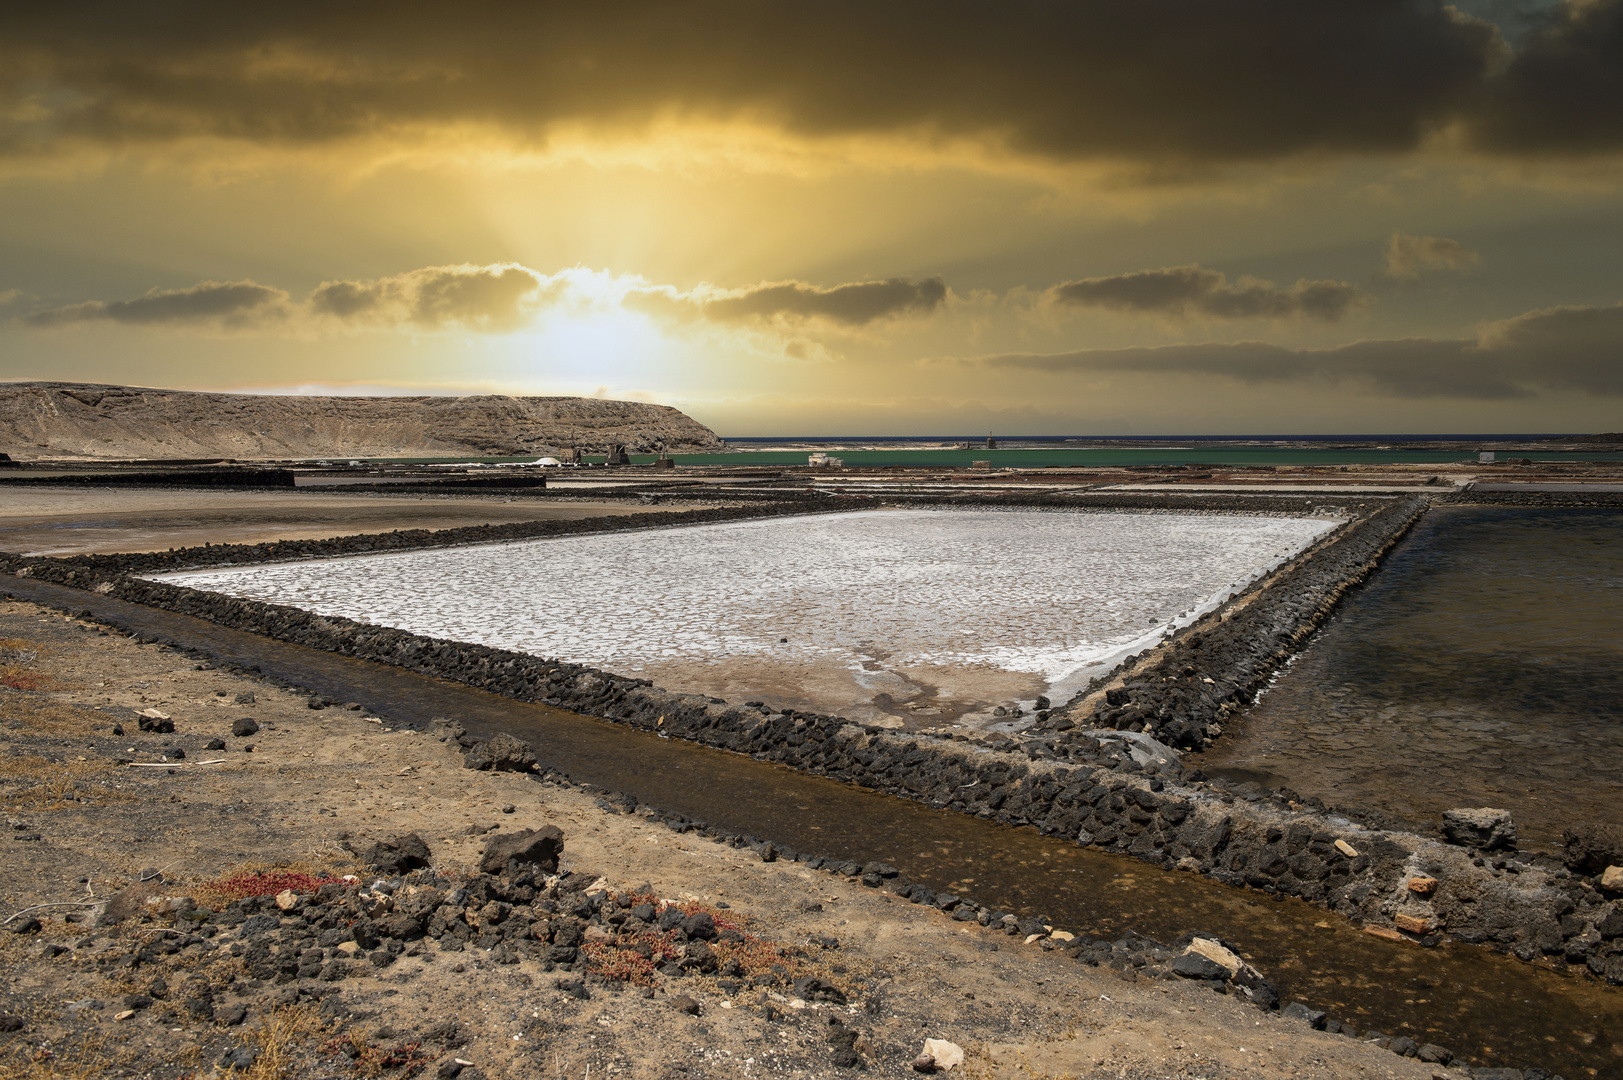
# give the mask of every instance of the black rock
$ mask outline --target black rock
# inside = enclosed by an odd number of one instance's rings
[[[220,1068],[246,1071],[252,1068],[258,1059],[259,1053],[256,1049],[249,1047],[227,1048],[219,1061]]]
[[[1431,1064],[1447,1065],[1454,1060],[1454,1054],[1448,1049],[1438,1045],[1429,1043],[1420,1046],[1417,1055],[1419,1060]]]
[[[702,1011],[699,1002],[687,995],[678,995],[670,1000],[671,1007],[681,1013],[693,1016],[699,1016]]]
[[[231,734],[239,738],[251,736],[257,733],[261,729],[252,717],[242,716],[235,719],[232,725]]]
[[[1388,1049],[1401,1056],[1414,1057],[1418,1054],[1420,1047],[1413,1039],[1407,1036],[1397,1036],[1388,1045]]]
[[[239,929],[239,937],[244,938],[250,938],[277,928],[281,922],[277,916],[262,914],[251,916],[244,920]]]
[[[215,1014],[215,1021],[226,1026],[237,1026],[244,1022],[248,1014],[246,1006],[239,1003],[217,1010]]]
[[[18,922],[10,927],[12,933],[22,935],[36,933],[43,929],[43,925],[37,918],[29,917]]]
[[[699,912],[684,919],[681,923],[681,929],[688,938],[708,941],[716,939],[717,931],[712,916],[704,912]]]
[[[1227,969],[1206,957],[1195,953],[1186,953],[1174,959],[1171,968],[1174,973],[1185,978],[1207,980],[1226,979],[1228,975]]]
[[[847,1003],[846,995],[837,987],[814,976],[806,976],[794,981],[792,989],[792,995],[808,1002],[820,1001],[843,1005]]]
[[[526,743],[504,732],[485,742],[476,743],[464,756],[464,767],[484,771],[508,771],[529,772],[536,763],[534,752]]]
[[[213,738],[207,743],[205,749],[211,751],[218,751],[226,749],[225,741],[219,738]]]
[[[24,1026],[24,1022],[22,1018],[14,1014],[4,1013],[0,1013],[0,1032],[14,1032],[22,1030]]]
[[[564,840],[563,833],[555,826],[547,825],[537,830],[526,829],[514,833],[500,834],[487,843],[481,862],[481,871],[488,874],[502,873],[511,861],[526,866],[538,867],[549,872],[555,871]]]
[[[413,832],[387,840],[378,841],[373,847],[359,856],[360,861],[388,874],[399,874],[428,866],[431,855],[430,849],[417,833]]]
[[[1573,871],[1589,875],[1601,874],[1610,865],[1623,865],[1623,827],[1598,823],[1583,823],[1566,828],[1562,834],[1564,845],[1564,863]]]
[[[1292,1002],[1281,1009],[1281,1015],[1290,1018],[1304,1020],[1314,1029],[1321,1029],[1325,1026],[1327,1014],[1322,1010],[1315,1010],[1299,1002]]]

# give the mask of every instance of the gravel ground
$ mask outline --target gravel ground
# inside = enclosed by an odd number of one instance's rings
[[[1423,1077],[1460,1075],[1287,1019],[1186,981],[1096,967],[842,880],[602,808],[591,795],[515,773],[470,773],[447,744],[348,708],[309,709],[307,700],[249,675],[205,669],[172,650],[138,644],[21,602],[0,603],[6,683],[33,689],[0,689],[0,788],[8,823],[0,885],[5,914],[38,904],[104,902],[136,913],[112,924],[94,908],[50,907],[7,923],[9,931],[40,915],[37,931],[0,934],[5,990],[0,1077],[203,1076],[228,1073],[227,1057],[247,1076],[597,1076],[674,1077],[908,1075],[925,1037],[962,1045],[966,1077]],[[420,884],[471,881],[490,838],[550,823],[565,833],[557,891],[584,880],[612,893],[650,896],[736,921],[767,956],[843,990],[847,1004],[799,999],[784,980],[660,974],[645,987],[552,969],[548,959],[414,941],[387,966],[359,963],[343,978],[259,979],[232,945],[254,945],[218,891],[233,873],[378,874],[356,862],[373,841],[415,831],[431,848],[432,870],[399,880],[399,896]],[[159,913],[150,896],[191,897],[207,914]],[[165,714],[174,733],[139,730],[141,709]],[[249,737],[230,734],[246,718],[260,727]],[[267,940],[288,940],[290,919]]]

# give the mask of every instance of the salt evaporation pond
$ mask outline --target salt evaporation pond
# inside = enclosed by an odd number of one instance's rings
[[[1555,848],[1572,822],[1623,824],[1623,782],[1615,765],[1623,758],[1623,512],[1613,509],[1441,506],[1430,509],[1365,586],[1349,595],[1337,614],[1256,707],[1228,727],[1228,734],[1202,757],[1206,772],[1293,789],[1335,804],[1378,809],[1412,829],[1436,829],[1444,811],[1456,806],[1487,806],[1512,811],[1525,845]]]
[[[953,509],[866,511],[505,543],[164,575],[179,584],[452,639],[595,665],[675,690],[826,712],[897,726],[993,723],[995,706],[1064,694],[1156,639],[1170,623],[1186,623],[1335,526],[1336,519],[1222,515]]]

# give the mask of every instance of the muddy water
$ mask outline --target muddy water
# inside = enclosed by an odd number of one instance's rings
[[[1014,829],[918,805],[734,755],[476,691],[464,686],[221,628],[198,620],[31,581],[0,577],[0,592],[91,612],[135,632],[152,633],[330,697],[355,701],[402,724],[423,725],[434,715],[458,715],[475,734],[509,730],[533,743],[544,761],[582,781],[613,788],[732,831],[756,833],[793,848],[859,861],[885,859],[933,888],[961,890],[988,904],[1048,917],[1058,926],[1109,938],[1130,930],[1163,939],[1200,928],[1241,943],[1243,952],[1293,999],[1309,1002],[1352,1024],[1444,1044],[1479,1064],[1540,1065],[1573,1076],[1623,1077],[1623,994],[1475,949],[1450,945],[1427,951],[1370,938],[1331,915],[1298,901],[1270,899]]]
[[[1334,804],[1377,808],[1414,828],[1435,830],[1443,811],[1454,806],[1491,806],[1512,810],[1526,847],[1552,847],[1570,821],[1623,821],[1623,674],[1623,510],[1446,507],[1431,510],[1395,550],[1379,574],[1345,601],[1338,614],[1262,699],[1200,763],[1206,772],[1290,787]]]

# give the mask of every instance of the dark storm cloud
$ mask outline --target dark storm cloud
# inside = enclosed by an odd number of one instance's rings
[[[1389,397],[1497,400],[1531,396],[1536,388],[1583,391],[1606,395],[1623,395],[1623,305],[1604,307],[1568,307],[1537,311],[1487,326],[1476,338],[1369,340],[1328,348],[1296,348],[1261,342],[1216,343],[1043,354],[1007,354],[966,361],[973,366],[1062,374],[1126,373],[1159,376],[1219,376],[1256,384],[1287,383],[1355,386]]]
[[[602,303],[604,298],[582,295],[568,270],[549,277],[520,264],[464,265],[426,267],[382,278],[324,281],[299,302],[280,289],[251,282],[206,282],[180,290],[154,290],[135,300],[92,301],[36,311],[23,319],[38,328],[101,320],[135,324],[223,325],[238,329],[275,326],[284,329],[382,328],[463,329],[497,332],[520,328],[553,304]],[[823,287],[796,281],[768,282],[727,291],[705,287],[685,293],[668,286],[643,286],[627,290],[622,301],[629,308],[684,321],[697,319],[720,323],[818,320],[847,327],[863,326],[885,318],[933,312],[944,304],[948,290],[939,276],[921,280],[899,277]],[[0,312],[11,298],[22,304],[21,294],[0,294]]]
[[[1623,304],[1604,307],[1571,306],[1540,310],[1486,327],[1481,342],[1482,351],[1501,357],[1531,381],[1546,385],[1609,395],[1623,394]]]
[[[1225,275],[1193,264],[1068,282],[1053,287],[1047,294],[1058,305],[1085,306],[1183,316],[1196,315],[1218,318],[1282,318],[1301,315],[1324,321],[1335,321],[1369,301],[1368,293],[1344,282],[1300,280],[1288,291],[1267,282],[1245,277],[1230,285]]]
[[[1474,135],[1480,146],[1513,154],[1610,152],[1623,148],[1623,0],[1594,0],[1585,3],[1568,2],[1546,13],[1524,39],[1502,75],[1485,86]]]
[[[131,324],[219,326],[244,329],[274,325],[290,327],[325,321],[356,326],[416,326],[432,329],[458,326],[489,330],[511,329],[525,322],[546,287],[545,278],[518,265],[468,266],[429,267],[390,277],[357,281],[332,281],[321,284],[301,303],[294,303],[286,291],[248,281],[226,283],[206,282],[180,290],[155,289],[134,300],[92,301],[34,312],[23,320],[39,328],[102,320]]]
[[[203,282],[185,289],[173,290],[154,289],[134,300],[93,301],[37,312],[27,317],[26,322],[42,327],[101,320],[132,324],[174,324],[201,323],[242,324],[275,318],[283,314],[289,296],[281,290],[248,281],[235,282]]]
[[[914,313],[930,313],[944,302],[947,289],[941,277],[920,280],[901,278],[846,284],[823,288],[796,281],[764,283],[718,298],[698,302],[699,309],[705,317],[714,321],[734,321],[753,318],[820,318],[847,325],[864,325],[881,318]]]
[[[369,2],[206,5],[194,0],[133,4],[91,0],[75,4],[10,4],[0,15],[0,150],[37,153],[75,139],[117,145],[205,136],[290,144],[389,134],[420,124],[490,123],[525,136],[542,136],[554,122],[637,122],[670,115],[764,120],[805,135],[899,132],[984,139],[1057,160],[1107,156],[1166,162],[1264,159],[1301,153],[1396,152],[1411,149],[1435,127],[1471,113],[1487,95],[1504,46],[1495,29],[1436,0],[1128,0],[901,3],[763,3],[753,0],[490,3]],[[1602,57],[1607,29],[1599,17],[1535,38],[1543,53]],[[1567,99],[1527,73],[1543,62],[1526,57],[1518,71],[1535,109]]]

